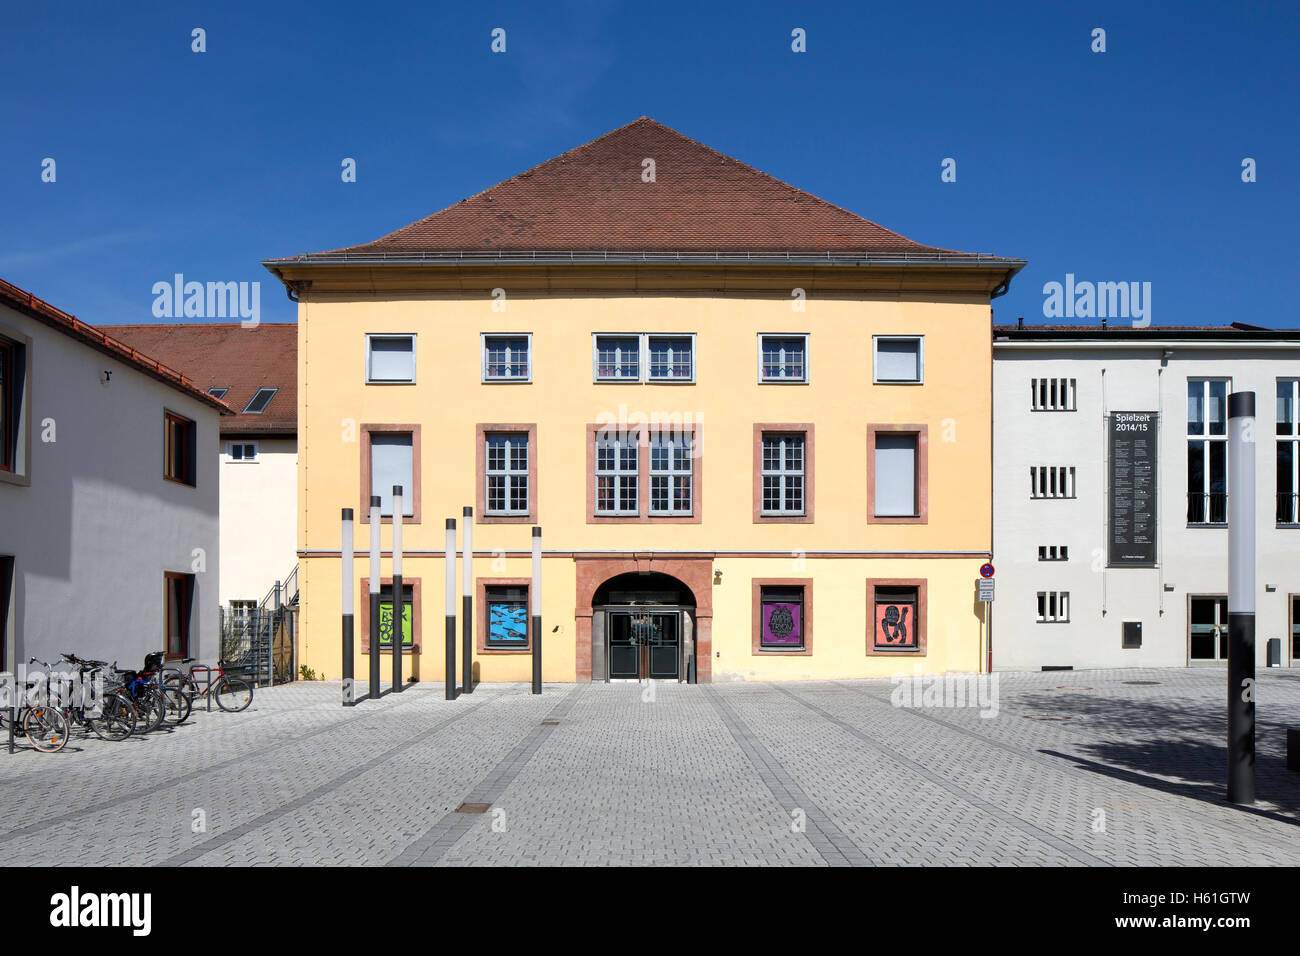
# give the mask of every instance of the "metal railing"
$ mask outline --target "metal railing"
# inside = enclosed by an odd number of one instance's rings
[[[1295,524],[1300,523],[1300,494],[1284,492],[1278,492],[1276,498],[1276,524]]]
[[[1188,493],[1188,499],[1187,520],[1189,524],[1226,524],[1227,518],[1227,512],[1226,508],[1227,498],[1227,493]]]

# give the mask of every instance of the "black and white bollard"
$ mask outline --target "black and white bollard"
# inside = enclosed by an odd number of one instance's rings
[[[380,698],[381,662],[380,641],[381,575],[381,498],[373,495],[370,500],[369,517],[370,531],[369,574],[369,699],[373,701]]]
[[[353,591],[354,521],[352,508],[343,508],[342,514],[341,555],[342,667],[342,701],[344,708],[355,705],[354,678],[354,622]]]
[[[393,486],[392,573],[393,584],[392,647],[392,691],[395,693],[403,691],[403,646],[404,592],[402,576],[402,542],[403,486]]]
[[[539,696],[542,692],[542,641],[541,618],[541,528],[534,526],[532,530],[532,575],[530,593],[532,624],[532,693]]]
[[[1228,649],[1228,764],[1227,801],[1238,804],[1255,803],[1255,598],[1256,526],[1256,487],[1255,392],[1233,392],[1228,397],[1228,508],[1229,530]]]
[[[445,544],[445,621],[446,625],[445,638],[445,699],[454,701],[456,694],[456,612],[455,608],[457,583],[456,574],[456,520],[449,517],[446,521]]]
[[[474,586],[473,569],[473,549],[472,538],[473,508],[464,506],[463,510],[462,599],[462,693],[473,693],[472,669],[473,641],[472,608]]]

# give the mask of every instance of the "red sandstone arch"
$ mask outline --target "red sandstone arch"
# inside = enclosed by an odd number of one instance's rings
[[[576,681],[589,683],[592,678],[592,600],[597,589],[606,581],[621,574],[633,572],[657,572],[677,578],[692,591],[696,598],[695,619],[696,665],[697,680],[702,683],[711,682],[712,558],[657,557],[652,554],[640,554],[575,556],[576,572],[575,625],[576,659]]]

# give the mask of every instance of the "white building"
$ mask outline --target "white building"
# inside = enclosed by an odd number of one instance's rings
[[[217,443],[220,417],[228,408],[178,373],[0,279],[0,670],[10,670],[34,657],[55,664],[63,651],[139,667],[146,653],[165,647],[170,657],[218,657],[216,586],[219,573]]]
[[[1241,324],[1210,328],[995,327],[994,334],[994,555],[996,590],[992,628],[992,664],[997,670],[1181,666],[1223,663],[1227,650],[1227,532],[1226,395],[1234,391],[1255,391],[1257,422],[1257,664],[1264,667],[1269,639],[1279,639],[1282,666],[1300,663],[1300,505],[1297,498],[1297,390],[1300,379],[1300,331],[1265,329]]]
[[[282,581],[282,603],[290,603],[296,594],[297,448],[297,324],[260,323],[246,328],[239,323],[172,323],[164,324],[100,326],[103,331],[175,367],[203,389],[226,402],[236,414],[222,418],[220,437],[220,534],[223,559],[217,601],[239,616],[263,604],[273,606],[275,584]]]

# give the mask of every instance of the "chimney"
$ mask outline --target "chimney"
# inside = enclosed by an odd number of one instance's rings
[[[1024,325],[1024,316],[1019,316],[1017,320],[1017,329],[1023,329]]]

